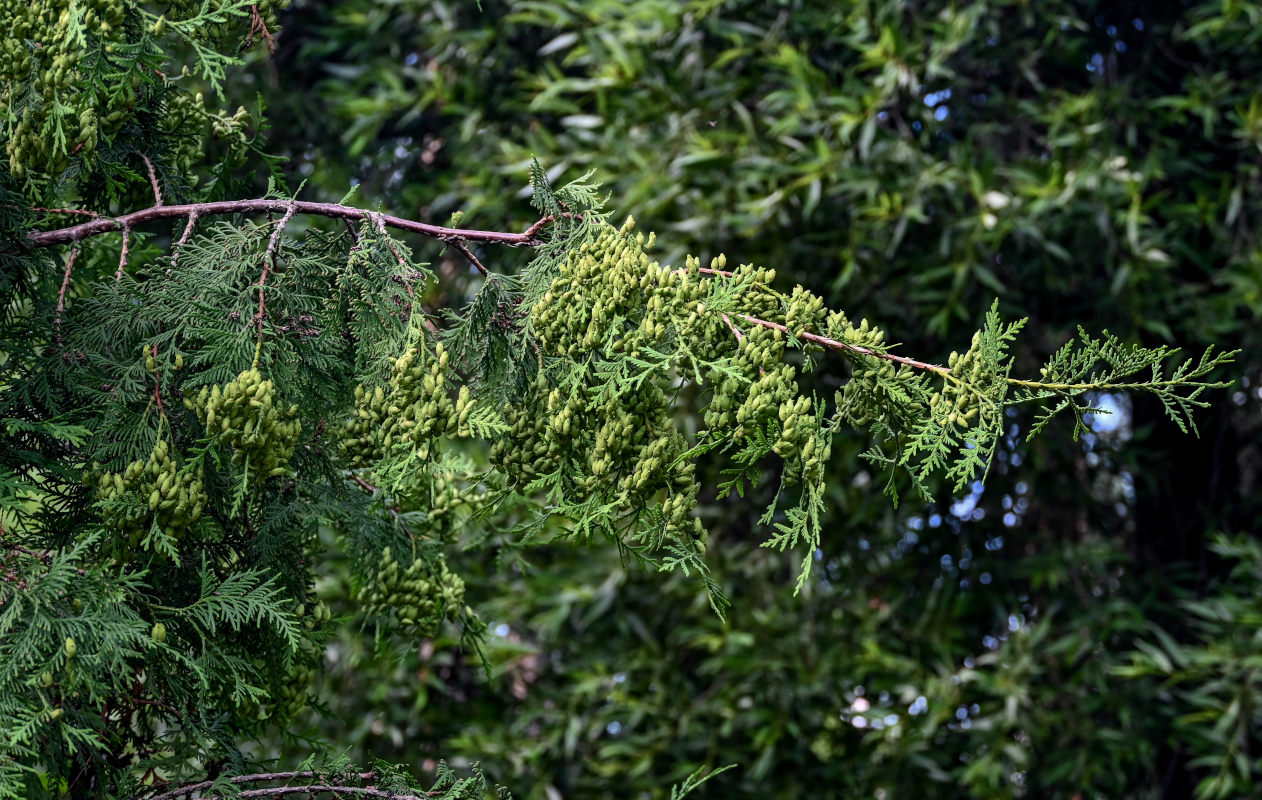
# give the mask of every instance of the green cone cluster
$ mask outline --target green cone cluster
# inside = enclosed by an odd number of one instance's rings
[[[427,455],[430,442],[441,435],[466,437],[470,435],[469,420],[474,404],[467,386],[461,387],[454,402],[449,395],[446,383],[449,356],[441,342],[436,344],[433,353],[418,347],[411,348],[394,362],[388,386],[369,389],[360,384],[355,390],[355,414],[342,429],[341,452],[353,468],[371,467],[391,454],[396,447],[417,448]]]
[[[72,151],[89,158],[97,147],[102,127],[115,130],[125,117],[122,109],[112,111],[103,119],[98,118],[97,100],[82,79],[81,59],[98,48],[111,48],[123,39],[124,0],[44,0],[40,2],[15,2],[0,4],[0,29],[6,32],[0,39],[0,106],[12,112],[7,124],[8,141],[6,151],[11,175],[22,179],[31,169],[54,173],[63,169]]]
[[[195,399],[185,398],[185,406],[194,411],[208,434],[217,437],[232,448],[232,463],[245,467],[257,483],[285,474],[301,431],[301,423],[296,417],[298,408],[294,404],[285,409],[279,404],[274,382],[264,379],[256,367],[241,372],[236,379],[223,386],[204,387]]]
[[[386,618],[394,628],[405,634],[433,635],[442,621],[452,616],[463,607],[465,587],[463,580],[448,569],[442,558],[432,561],[415,558],[405,567],[394,557],[389,548],[384,548],[376,575],[359,592],[358,599],[366,614]]]
[[[962,379],[960,383],[948,381],[930,400],[930,408],[936,415],[945,417],[948,424],[967,427],[980,412],[982,425],[990,424],[996,411],[994,404],[978,401],[987,388],[995,388],[1002,397],[1002,386],[995,387],[996,382],[1002,384],[1005,376],[996,371],[993,360],[980,358],[978,350],[981,343],[981,335],[979,331],[973,335],[970,349],[962,354],[953,351],[948,358],[948,366],[952,374]],[[1055,376],[1048,377],[1044,370],[1044,379],[1055,380]]]
[[[154,524],[172,538],[180,539],[200,517],[207,502],[207,497],[203,484],[203,471],[200,461],[195,468],[181,469],[171,456],[171,447],[165,440],[159,440],[146,460],[132,462],[120,473],[106,472],[100,476],[97,488],[97,497],[106,502],[103,513],[107,525],[122,535],[114,551],[124,559],[129,558]]]

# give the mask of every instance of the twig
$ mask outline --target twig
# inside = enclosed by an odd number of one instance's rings
[[[556,215],[547,215],[539,220],[528,228],[522,235],[532,238],[546,225],[557,220]],[[582,220],[582,216],[566,212],[560,215],[562,218]],[[530,244],[538,244],[537,240],[536,242],[530,242]]]
[[[401,269],[406,273],[407,269],[407,264],[406,260],[393,241],[386,230],[386,225],[384,221],[383,215],[378,212],[373,212],[371,217],[382,237],[386,239],[388,245],[396,259]],[[401,274],[400,277],[407,292],[410,301],[414,301],[414,293],[410,281],[408,281],[405,275]]]
[[[479,260],[463,241],[456,239],[446,239],[447,243],[451,245],[461,252],[478,270],[484,277],[489,277],[489,271]]]
[[[267,42],[267,46],[269,51],[269,55],[275,55],[276,48],[273,34],[268,29],[258,10],[257,4],[251,4],[251,18],[250,29],[244,46],[248,48],[252,46],[256,34],[261,34]]]
[[[163,201],[158,180],[157,179],[155,169],[150,159],[143,153],[137,153],[145,164],[147,169],[148,175],[155,198],[155,206],[163,206]]]
[[[190,236],[195,224],[199,217],[199,213],[195,210],[189,214],[186,225],[182,234],[175,244],[182,247],[186,243]]]
[[[259,338],[261,339],[263,334],[263,320],[266,313],[264,291],[267,278],[274,264],[275,254],[280,238],[285,227],[292,218],[295,212],[295,207],[291,203],[273,230],[265,252],[263,270],[258,283],[259,301],[255,321]]]
[[[122,244],[119,264],[116,273],[116,281],[120,281],[126,265],[129,252],[129,247],[131,228],[129,224],[124,224],[122,228]]]
[[[942,374],[950,374],[948,368],[889,353],[882,352],[832,339],[805,331],[797,335],[802,339],[816,343],[832,349],[851,352],[861,355],[882,359],[920,369]],[[743,314],[736,314],[739,318],[756,325],[792,334],[786,326]]]
[[[178,261],[179,253],[179,248],[186,244],[189,238],[198,218],[199,214],[195,211],[188,215],[187,221],[184,229],[180,237],[173,245],[171,259],[171,266],[174,267]]]
[[[235,785],[258,782],[303,779],[317,777],[317,773],[312,771],[296,771],[290,772],[262,773],[230,777],[229,782]],[[215,781],[205,781],[178,787],[158,795],[146,798],[142,800],[169,800],[203,790],[213,785]],[[376,772],[364,772],[357,775],[360,780],[369,781],[376,778]]]
[[[845,351],[890,361],[915,368],[943,374],[949,373],[949,369],[913,359],[842,342],[834,339],[803,331],[799,337],[832,349]],[[788,328],[783,325],[742,314],[736,315],[745,321],[764,327],[789,333]],[[734,272],[707,268],[698,268],[700,273],[733,278]],[[733,324],[724,312],[721,317],[740,341],[744,336]]]
[[[80,251],[80,247],[77,243],[72,249],[67,261],[64,273],[63,281],[58,294],[58,299],[56,307],[55,324],[60,336],[61,322],[61,317],[64,307],[64,299],[70,280],[73,267]]]
[[[30,211],[52,214],[64,214],[85,216],[93,218],[99,218],[103,216],[95,212],[80,209],[58,208],[32,207]],[[18,207],[12,206],[6,204],[6,207]]]
[[[363,220],[379,213],[337,204],[273,199],[252,199],[150,207],[114,218],[100,217],[74,226],[29,234],[28,239],[32,245],[44,247],[65,244],[159,219],[185,218],[194,213],[200,216],[249,213],[284,212],[292,205],[296,214],[313,215],[350,220]],[[380,213],[381,225],[436,238],[451,238],[516,246],[535,246],[540,243],[534,234],[552,218],[543,218],[522,233],[460,229],[427,224]]]
[[[234,796],[238,798],[257,798],[274,797],[292,794],[315,794],[324,793],[338,795],[358,795],[389,800],[412,800],[416,798],[432,796],[424,792],[417,794],[400,794],[379,789],[375,787],[350,787],[334,785],[316,785],[291,786],[245,790]],[[221,796],[211,796],[204,800],[227,800]]]

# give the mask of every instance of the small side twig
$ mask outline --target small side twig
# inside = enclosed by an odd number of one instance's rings
[[[803,330],[798,335],[801,339],[819,344],[831,349],[844,351],[885,360],[919,369],[937,373],[950,373],[949,368],[889,353],[878,351],[811,333]],[[792,334],[786,326],[743,314],[737,314],[739,318],[756,325]]]
[[[55,325],[57,329],[57,336],[60,337],[61,323],[61,319],[64,308],[64,301],[70,280],[74,264],[80,252],[80,246],[76,243],[70,253],[67,261],[61,286],[58,295],[55,318]]]
[[[122,228],[122,244],[119,263],[115,276],[117,281],[121,281],[126,266],[129,253],[129,246],[131,230],[130,225],[124,224]]]
[[[443,240],[458,250],[473,264],[484,277],[489,277],[489,271],[480,261],[463,240],[452,238],[448,238]]]
[[[251,5],[251,16],[250,29],[245,42],[245,47],[248,48],[252,46],[256,35],[260,35],[266,40],[269,53],[269,55],[275,55],[276,48],[273,34],[268,29],[264,20],[259,12],[257,4]]]
[[[59,208],[31,207],[31,211],[49,214],[61,214],[85,216],[92,218],[102,218],[102,215],[95,212],[81,209]],[[6,203],[6,207],[17,207],[15,206],[10,206]]]
[[[187,242],[196,223],[199,217],[199,213],[195,210],[189,214],[184,230],[176,243],[176,246],[183,246]]]
[[[151,160],[143,153],[137,153],[145,163],[148,175],[155,199],[155,207],[159,207],[163,205],[162,195],[154,166]]]
[[[190,236],[199,216],[198,212],[194,210],[188,216],[183,232],[172,248],[171,263],[171,267],[175,266],[178,260],[179,254],[179,249],[186,244]]]
[[[296,210],[295,206],[291,203],[287,208],[272,233],[265,252],[263,270],[258,283],[259,299],[258,310],[255,316],[255,322],[259,337],[262,338],[263,328],[263,320],[266,314],[265,299],[265,286],[268,276],[274,265],[275,253],[279,243],[283,230],[294,215]]]
[[[371,212],[370,216],[381,235],[385,238],[400,267],[405,270],[407,266],[406,260],[395,244],[393,240],[389,235],[386,229],[385,221],[382,214],[378,212]],[[410,282],[405,279],[404,285],[410,300],[414,300],[414,293]]]

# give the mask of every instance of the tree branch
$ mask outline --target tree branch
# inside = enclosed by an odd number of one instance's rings
[[[317,777],[318,773],[311,771],[295,771],[291,772],[262,773],[230,777],[229,782],[235,785],[258,782],[303,779]],[[213,785],[214,781],[203,781],[198,783],[184,785],[157,795],[145,798],[142,800],[170,800],[206,789]],[[357,775],[360,780],[369,781],[376,778],[376,772],[364,772]]]
[[[207,215],[274,212],[322,216],[350,221],[367,219],[382,229],[390,227],[439,239],[453,244],[468,256],[481,271],[487,271],[462,244],[469,241],[533,247],[544,243],[536,236],[542,228],[557,219],[550,215],[540,219],[521,233],[452,228],[424,223],[339,204],[273,199],[252,199],[152,207],[114,218],[101,217],[74,226],[29,234],[28,239],[33,245],[43,247],[76,242],[83,238],[120,230],[124,230],[124,255],[120,267],[125,264],[127,237],[133,225],[155,220],[187,217],[191,221],[180,241],[186,238],[194,219]],[[937,373],[950,373],[946,367],[846,343],[804,331],[801,338],[829,348],[877,358]],[[756,325],[789,332],[784,326],[739,313],[739,318]],[[702,268],[702,273],[731,277],[733,272]]]
[[[214,215],[273,212],[286,213],[292,204],[296,214],[313,215],[349,220],[370,219],[376,212],[337,204],[275,199],[251,199],[190,204],[156,206],[112,218],[100,217],[78,225],[47,231],[32,232],[27,239],[34,246],[45,247],[70,243],[88,237],[130,228],[148,221]],[[451,238],[516,246],[536,246],[542,242],[535,235],[551,219],[543,218],[522,233],[514,233],[452,228],[427,224],[384,214],[380,214],[382,225],[440,239]]]
[[[801,339],[813,342],[832,349],[841,350],[885,360],[936,373],[950,373],[948,368],[889,353],[872,350],[861,346],[850,344],[802,330],[798,335]],[[773,322],[764,320],[743,314],[736,314],[737,317],[753,324],[787,333],[793,335],[786,326]]]
[[[266,315],[265,296],[265,284],[274,264],[276,250],[284,229],[295,213],[295,206],[291,203],[274,229],[269,240],[263,260],[263,269],[258,284],[258,309],[255,319],[258,335],[261,341],[263,333],[263,321]]]

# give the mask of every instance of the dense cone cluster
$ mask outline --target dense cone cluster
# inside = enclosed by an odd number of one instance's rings
[[[983,401],[988,389],[1002,391],[1002,385],[1006,376],[1000,373],[993,362],[980,357],[981,333],[974,333],[969,351],[964,353],[952,352],[949,357],[948,366],[954,376],[958,376],[961,382],[947,382],[939,393],[934,395],[930,401],[930,407],[936,415],[945,416],[947,423],[956,426],[966,426],[981,412],[983,425],[990,423],[996,410],[993,404]]]
[[[159,440],[147,460],[131,462],[121,473],[106,472],[98,479],[97,494],[104,503],[104,517],[107,525],[122,536],[114,540],[116,554],[123,559],[129,558],[154,524],[171,538],[180,539],[200,517],[207,502],[203,484],[203,470],[201,464],[181,470],[171,456],[171,448],[165,440]]]
[[[185,399],[185,405],[196,413],[207,434],[231,446],[233,463],[244,467],[257,483],[284,474],[301,431],[296,404],[284,410],[278,401],[274,382],[264,379],[256,367],[239,373],[237,378],[224,386],[204,387],[195,399]]]
[[[463,580],[447,568],[445,561],[440,558],[433,561],[415,558],[404,568],[387,547],[383,551],[378,570],[359,593],[358,598],[366,614],[387,618],[391,626],[406,634],[432,635],[443,620],[451,617],[463,608],[465,587]]]
[[[102,126],[115,129],[125,117],[121,108],[98,120],[96,99],[82,88],[80,63],[88,51],[83,42],[102,48],[110,47],[123,36],[124,1],[118,0],[47,0],[38,3],[18,2],[0,4],[0,30],[7,32],[0,40],[0,105],[12,111],[16,119],[11,119],[6,153],[11,174],[21,179],[31,168],[55,173],[65,166],[68,152],[75,150],[89,158],[97,147]]]
[[[421,347],[411,348],[394,362],[388,386],[369,389],[360,384],[355,390],[356,412],[343,428],[341,447],[344,456],[353,468],[371,467],[390,455],[397,448],[415,448],[427,456],[431,440],[441,436],[470,436],[469,419],[474,403],[466,385],[461,387],[454,402],[449,395],[446,383],[449,357],[440,341],[432,354]]]

